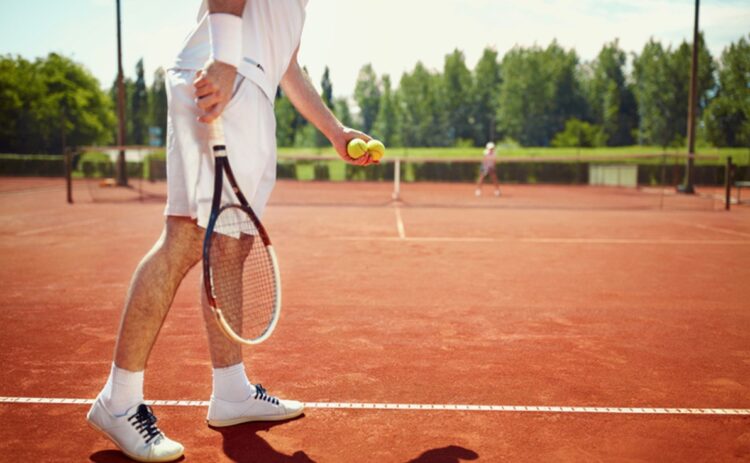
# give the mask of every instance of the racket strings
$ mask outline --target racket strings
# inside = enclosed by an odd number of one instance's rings
[[[245,212],[237,208],[227,208],[219,215],[212,235],[210,252],[211,284],[216,304],[230,327],[237,335],[246,339],[255,339],[260,337],[268,328],[275,315],[277,292],[277,284],[273,261],[260,236],[253,222]]]

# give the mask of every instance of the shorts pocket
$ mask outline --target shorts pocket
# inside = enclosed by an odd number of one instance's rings
[[[242,94],[247,86],[245,83],[245,77],[238,73],[236,78],[232,95],[227,105],[223,110],[226,111],[236,104],[237,101],[241,99]]]

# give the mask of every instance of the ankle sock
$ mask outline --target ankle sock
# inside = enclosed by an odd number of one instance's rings
[[[251,395],[255,393],[255,387],[252,385],[247,377],[243,363],[239,363],[228,367],[213,369],[213,396],[221,400],[232,402],[240,402],[245,400]]]
[[[119,368],[113,363],[109,377],[100,395],[106,407],[115,415],[122,415],[128,411],[133,406],[143,402],[143,391],[144,371],[134,372]]]

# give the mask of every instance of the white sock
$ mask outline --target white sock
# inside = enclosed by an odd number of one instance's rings
[[[243,362],[227,367],[213,369],[213,397],[226,401],[233,402],[240,402],[245,400],[251,395],[255,393],[255,388],[250,382],[246,375]]]
[[[133,372],[119,368],[113,363],[109,377],[101,393],[101,397],[105,405],[110,411],[116,415],[122,415],[135,405],[143,401],[143,391],[144,371]]]

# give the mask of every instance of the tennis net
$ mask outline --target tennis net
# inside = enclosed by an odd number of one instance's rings
[[[486,177],[480,189],[476,183],[481,170],[481,159],[457,158],[386,158],[382,164],[365,168],[347,165],[332,157],[293,157],[279,159],[278,178],[305,181],[349,181],[366,180],[381,185],[353,188],[351,198],[356,197],[356,192],[379,201],[397,201],[406,206],[437,207],[530,208],[715,209],[725,208],[727,171],[725,160],[717,156],[696,156],[693,181],[696,186],[696,195],[677,195],[676,186],[683,183],[687,154],[638,154],[629,156],[608,155],[565,157],[499,157],[494,169],[499,183],[500,196],[496,199],[491,176]],[[748,166],[740,166],[740,175],[744,175]],[[387,197],[383,183],[390,186]]]

